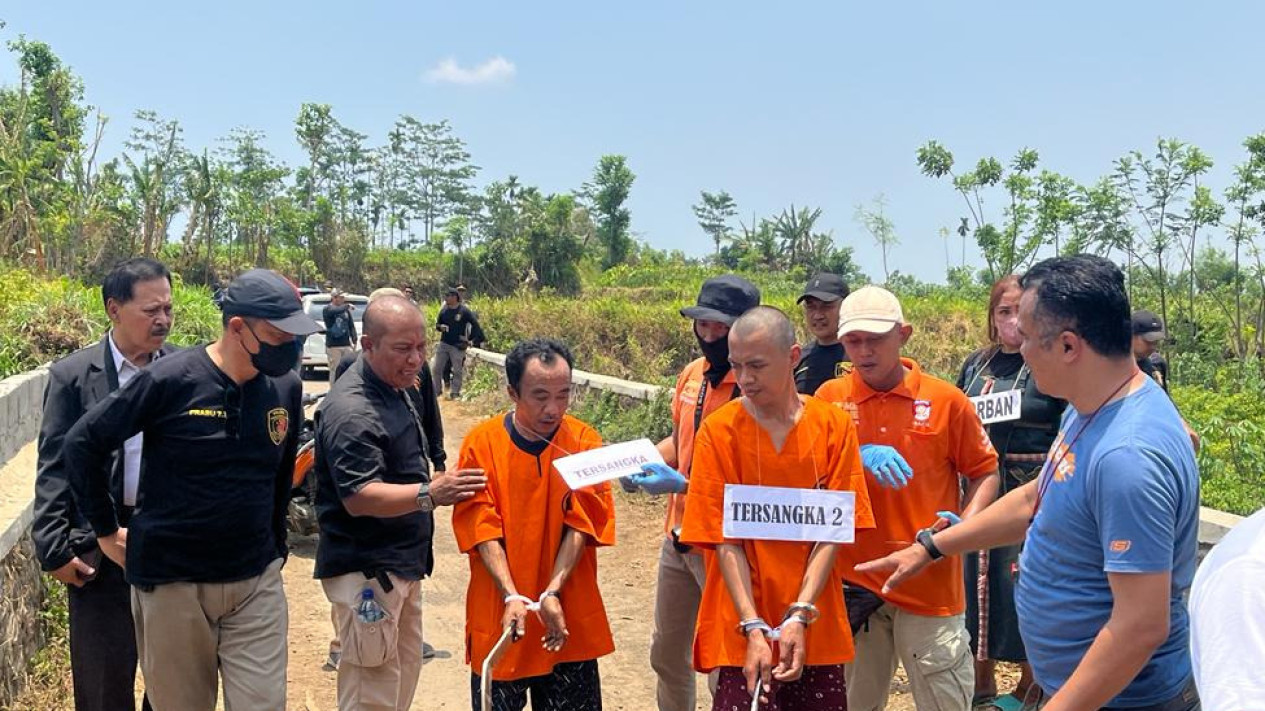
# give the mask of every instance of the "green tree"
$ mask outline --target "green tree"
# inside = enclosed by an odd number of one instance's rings
[[[596,215],[596,234],[606,250],[602,265],[604,270],[625,262],[631,246],[631,239],[628,234],[630,222],[630,211],[624,206],[636,177],[626,163],[626,158],[621,155],[606,155],[601,157],[593,175],[592,181],[584,190],[592,199],[593,211]]]
[[[726,192],[710,193],[706,191],[700,191],[700,201],[691,207],[701,228],[713,240],[715,247],[715,254],[719,256],[722,243],[728,240],[730,236],[729,222],[737,215],[737,206],[732,197]]]
[[[890,279],[889,256],[891,249],[899,243],[892,220],[885,215],[887,203],[885,196],[881,193],[872,200],[872,207],[868,208],[860,203],[855,208],[854,218],[873,239],[880,248],[884,275],[884,284]]]
[[[1180,235],[1187,227],[1188,214],[1176,212],[1179,205],[1189,200],[1199,177],[1212,167],[1212,160],[1196,147],[1177,140],[1157,139],[1156,152],[1150,157],[1134,151],[1116,161],[1113,178],[1121,192],[1128,196],[1135,216],[1142,223],[1142,239],[1129,244],[1130,270],[1134,262],[1142,266],[1159,289],[1162,319],[1168,324],[1168,299],[1171,249],[1182,249]]]
[[[470,156],[463,141],[455,135],[447,120],[436,123],[423,123],[406,114],[397,121],[395,128],[399,133],[408,201],[413,213],[422,220],[424,240],[430,244],[433,230],[450,217],[469,206],[471,193],[470,184],[480,168],[470,163]]]
[[[963,197],[974,225],[974,236],[987,265],[988,278],[992,281],[1023,268],[1035,259],[1041,247],[1053,236],[1056,240],[1061,228],[1071,220],[1060,197],[1067,184],[1056,174],[1045,171],[1040,178],[1033,178],[1040,158],[1037,152],[1027,148],[1021,149],[1006,168],[994,157],[981,158],[972,170],[960,174],[954,172],[954,158],[951,152],[935,141],[930,141],[917,150],[917,162],[923,174],[934,178],[949,177],[955,190]],[[998,185],[1005,191],[1001,224],[991,222],[984,211],[985,193]],[[1042,201],[1039,186],[1043,182],[1047,190],[1047,201]]]
[[[142,254],[148,257],[153,256],[157,248],[166,242],[170,221],[183,208],[184,190],[182,183],[185,176],[184,168],[188,160],[181,137],[182,131],[178,121],[163,119],[153,110],[139,110],[134,114],[137,121],[125,145],[130,152],[122,156],[128,167],[135,201],[140,206],[141,220]]]

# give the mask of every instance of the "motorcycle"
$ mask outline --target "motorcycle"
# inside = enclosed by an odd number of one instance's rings
[[[317,518],[315,505],[317,485],[315,475],[315,421],[317,406],[327,393],[309,394],[305,393],[302,400],[305,416],[299,435],[299,443],[291,481],[290,498],[287,515],[287,523],[289,530],[299,535],[312,535],[318,532]]]

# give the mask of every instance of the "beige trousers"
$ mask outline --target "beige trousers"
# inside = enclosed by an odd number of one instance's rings
[[[915,706],[920,711],[969,711],[974,685],[974,671],[968,636],[962,615],[939,617],[912,614],[886,603],[873,614],[855,637],[855,660],[844,668],[849,711],[881,711],[885,708],[892,679],[899,659],[908,675]]]
[[[332,387],[335,381],[337,369],[344,355],[353,349],[349,346],[327,347],[329,383]]]
[[[659,559],[650,664],[658,676],[656,696],[659,711],[695,711],[695,674],[692,664],[692,651],[696,620],[706,576],[703,557],[696,553],[682,553],[676,550],[671,540],[665,537]]]
[[[280,572],[282,561],[279,557],[258,577],[230,583],[172,583],[155,586],[151,592],[132,587],[132,605],[137,636],[138,654],[149,700],[156,711],[212,711],[216,708],[217,682],[222,682],[225,711],[286,711],[288,610]]]
[[[326,597],[330,601],[342,650],[337,682],[340,711],[407,711],[412,704],[422,669],[422,605],[420,581],[405,580],[393,575],[388,576],[393,586],[390,593],[385,593],[377,581],[357,573],[321,580]],[[373,590],[375,599],[386,613],[386,617],[378,623],[363,623],[356,614],[365,587]]]

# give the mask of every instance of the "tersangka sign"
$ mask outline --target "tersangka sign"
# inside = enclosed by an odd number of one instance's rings
[[[641,471],[643,465],[650,463],[665,463],[654,444],[648,438],[614,444],[582,452],[555,460],[554,465],[572,490],[612,480]]]
[[[1001,392],[987,394],[970,398],[982,423],[984,425],[1015,420],[1021,417],[1022,392],[1018,390],[1010,390]]]
[[[742,485],[730,484],[725,486],[723,532],[725,538],[811,542],[850,543],[854,541],[855,492]]]

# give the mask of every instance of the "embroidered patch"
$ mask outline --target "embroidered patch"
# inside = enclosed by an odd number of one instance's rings
[[[928,400],[914,400],[914,422],[918,425],[927,425],[930,419],[932,412],[932,403]]]
[[[1114,553],[1123,553],[1128,551],[1131,547],[1131,540],[1113,540],[1110,544],[1110,550]]]
[[[288,432],[289,426],[289,412],[284,408],[275,408],[269,411],[267,421],[269,435],[274,445],[279,445],[285,438]]]

